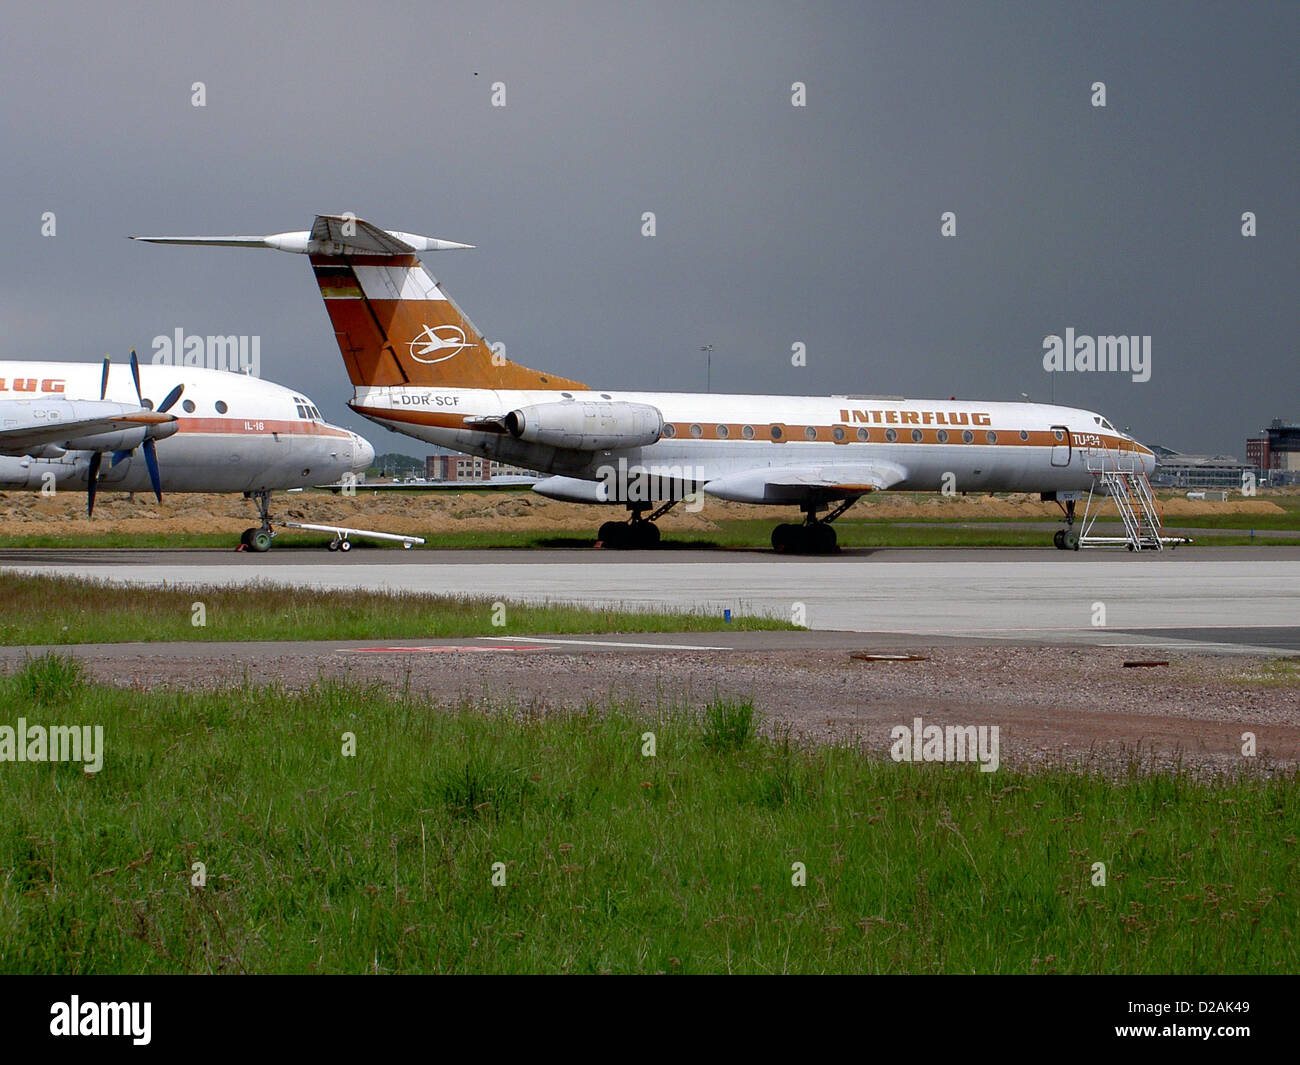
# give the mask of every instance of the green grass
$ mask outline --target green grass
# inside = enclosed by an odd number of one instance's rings
[[[1294,658],[1255,660],[1250,663],[1251,672],[1233,678],[1236,683],[1257,685],[1263,687],[1290,688],[1300,688],[1300,659]]]
[[[341,640],[581,633],[701,632],[795,629],[789,621],[761,615],[748,616],[733,610],[730,624],[721,615],[677,611],[608,609],[551,604],[533,605],[480,598],[363,591],[334,591],[268,584],[239,587],[170,587],[141,589],[74,577],[34,575],[0,572],[0,643],[15,646],[191,640],[200,641]]]
[[[106,527],[103,531],[89,534],[48,533],[0,536],[0,548],[129,548],[178,549],[217,548],[234,551],[239,543],[239,533],[126,533]],[[299,548],[320,548],[323,552],[332,537],[323,534],[303,533],[277,533],[274,542],[276,547]],[[401,545],[357,540],[355,549],[401,549]]]
[[[1113,780],[1085,773],[983,774],[970,767],[899,765],[845,746],[812,748],[754,733],[746,703],[692,709],[607,703],[544,717],[485,698],[483,705],[436,706],[398,690],[325,684],[300,693],[243,687],[219,692],[142,692],[88,684],[47,659],[0,683],[0,723],[102,724],[106,754],[97,776],[74,764],[0,763],[0,970],[7,973],[202,972],[1183,972],[1192,973],[1300,971],[1300,790],[1295,779],[1199,782],[1168,771]],[[1093,862],[1106,862],[1107,886],[1091,886]],[[346,732],[356,734],[355,757],[340,754]],[[792,884],[794,862],[806,867],[806,887]],[[207,884],[191,885],[199,861]],[[652,731],[656,756],[642,755]]]
[[[1025,527],[1054,520],[1049,516],[997,520],[996,528],[972,528],[969,522],[940,517],[891,521],[889,510],[881,505],[876,513],[866,503],[834,523],[841,547],[902,548],[927,547],[1051,547],[1051,532]],[[56,533],[0,537],[0,548],[77,548],[234,549],[239,537],[231,534],[128,534],[106,530],[102,533],[73,535]],[[1225,530],[1204,542],[1221,546],[1300,546],[1300,509],[1291,506],[1287,514],[1261,515],[1224,514],[1171,518],[1168,525]],[[590,534],[544,530],[465,530],[427,534],[414,526],[408,531],[427,538],[426,549],[562,548],[591,550],[598,522],[594,516]],[[777,522],[770,519],[729,519],[720,521],[717,531],[684,533],[670,530],[664,533],[664,549],[770,549],[770,534]],[[307,548],[324,550],[331,537],[320,534],[284,532],[277,535],[274,548]],[[363,537],[355,541],[355,551],[400,550],[400,545],[366,541]],[[1295,532],[1295,537],[1250,537],[1251,529]],[[789,521],[799,516],[792,512]]]
[[[840,546],[850,548],[1000,547],[1005,548],[1052,547],[1050,531],[1015,528],[1016,522],[1008,522],[1005,529],[975,529],[937,521],[932,529],[878,521],[853,522],[842,519],[835,523]],[[238,537],[213,534],[160,534],[155,536],[99,534],[93,536],[51,535],[0,538],[0,549],[65,548],[69,549],[140,548],[178,550],[213,548],[233,549]],[[513,530],[474,530],[429,535],[425,550],[512,549],[556,549],[591,550],[594,537],[543,531]],[[661,550],[769,550],[773,521],[725,521],[716,533],[664,533]],[[1218,534],[1200,541],[1205,546],[1300,546],[1300,535],[1276,537],[1251,537],[1246,526],[1241,535]],[[328,538],[276,537],[276,549],[299,547],[324,550]],[[368,544],[358,539],[352,558],[357,551],[401,549],[398,545]],[[1256,522],[1252,527],[1261,530],[1269,527]]]

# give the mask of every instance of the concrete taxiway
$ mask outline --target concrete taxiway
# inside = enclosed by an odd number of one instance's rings
[[[0,550],[0,570],[81,576],[145,586],[277,584],[332,589],[366,589],[612,606],[774,615],[799,621],[812,629],[877,634],[893,646],[910,635],[942,639],[1182,648],[1208,651],[1287,654],[1300,650],[1300,547],[1227,548],[1201,547],[1157,553],[1093,552],[1005,549],[847,550],[832,558],[786,557],[768,553],[705,551],[615,552],[590,550],[354,551],[347,557],[306,550],[275,550],[265,555],[217,551],[87,550]]]

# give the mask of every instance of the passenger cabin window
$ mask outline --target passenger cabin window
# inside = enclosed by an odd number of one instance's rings
[[[214,405],[216,411],[220,414],[224,414],[228,412],[228,405],[223,400],[217,400]]]

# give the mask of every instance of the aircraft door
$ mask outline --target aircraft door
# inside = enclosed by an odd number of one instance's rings
[[[1069,467],[1072,457],[1072,447],[1069,429],[1063,425],[1051,426],[1053,437],[1051,456],[1051,466],[1056,467]]]

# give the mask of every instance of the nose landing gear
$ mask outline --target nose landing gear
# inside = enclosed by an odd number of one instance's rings
[[[1075,526],[1075,499],[1070,499],[1065,501],[1062,507],[1067,524],[1066,528],[1058,530],[1054,533],[1053,542],[1056,548],[1062,550],[1080,550],[1080,536],[1079,531]],[[1058,506],[1062,505],[1058,499]]]
[[[260,520],[260,527],[249,528],[242,533],[240,542],[242,547],[247,550],[260,553],[268,551],[272,545],[274,535],[269,512],[271,493],[268,489],[245,493],[245,498],[255,499],[258,507]]]

